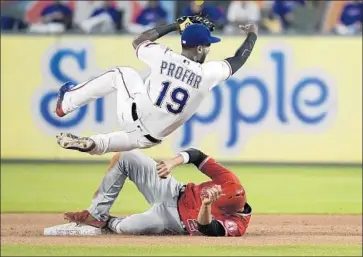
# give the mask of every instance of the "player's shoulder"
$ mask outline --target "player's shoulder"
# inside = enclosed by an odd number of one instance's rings
[[[202,64],[201,63],[201,68],[203,73],[205,77],[211,76],[220,69],[217,62],[215,61],[209,61]]]
[[[149,41],[151,40],[146,40],[138,46],[138,48],[143,47],[145,49],[149,49],[155,51],[167,53],[167,52],[171,51],[171,49],[165,45],[157,42]]]
[[[224,66],[224,62],[226,61],[222,60],[224,61],[209,61],[202,64],[202,66],[203,70],[208,72],[209,71],[213,72],[213,69],[215,73],[216,70],[214,69],[220,69],[223,64]]]
[[[228,78],[232,75],[232,69],[228,61],[224,60],[219,60],[221,61],[210,61],[203,64],[202,67],[204,78],[208,81],[212,81],[212,83],[216,83],[216,81],[220,81],[219,82]]]
[[[136,54],[138,58],[140,58],[143,60],[148,60],[148,62],[156,61],[159,60],[158,56],[162,56],[169,50],[166,46],[159,43],[148,40],[146,40],[137,46],[136,50]]]
[[[217,216],[215,219],[225,228],[226,234],[226,235],[231,236],[242,236],[245,232],[249,225],[251,217],[251,214],[247,215],[244,215],[236,214],[234,215],[225,215]]]

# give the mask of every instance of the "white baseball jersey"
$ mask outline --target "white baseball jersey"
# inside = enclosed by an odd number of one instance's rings
[[[137,57],[149,66],[151,72],[145,83],[147,97],[151,104],[145,105],[139,107],[140,103],[138,105],[138,110],[141,122],[152,136],[159,138],[164,138],[186,122],[197,110],[202,101],[209,93],[212,88],[230,77],[232,73],[231,67],[227,61],[212,61],[201,64],[193,61],[181,55],[174,52],[165,46],[151,41],[146,41],[139,45],[136,51]]]

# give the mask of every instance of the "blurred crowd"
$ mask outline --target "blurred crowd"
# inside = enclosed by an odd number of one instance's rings
[[[18,1],[12,0],[10,1],[1,1],[1,31],[39,33],[130,33],[139,33],[154,26],[171,22],[180,16],[201,14],[206,16],[215,23],[219,32],[233,35],[238,33],[236,25],[251,22],[258,23],[262,32],[267,33],[333,33],[341,35],[362,34],[362,0],[346,1],[315,1],[293,0],[257,1],[205,1],[201,7],[194,1],[114,1],[110,0],[106,1]]]

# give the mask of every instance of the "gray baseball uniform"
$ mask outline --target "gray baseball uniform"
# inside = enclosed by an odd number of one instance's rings
[[[109,210],[122,189],[126,179],[128,177],[135,183],[138,189],[144,196],[147,201],[151,206],[149,210],[143,213],[133,215],[123,218],[112,218],[108,224],[109,228],[116,233],[129,234],[162,234],[166,233],[179,234],[184,234],[177,207],[177,202],[179,193],[183,186],[183,184],[177,181],[174,177],[170,176],[166,179],[160,179],[157,175],[155,161],[138,150],[122,153],[118,162],[105,176],[100,186],[97,194],[88,210],[94,218],[105,221],[109,219]]]

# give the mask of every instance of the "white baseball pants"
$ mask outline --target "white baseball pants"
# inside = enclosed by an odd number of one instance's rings
[[[106,134],[100,134],[89,137],[95,141],[96,147],[89,153],[99,155],[111,152],[118,152],[127,151],[138,148],[149,148],[156,144],[143,137],[148,133],[139,121],[134,121],[131,112],[131,104],[146,94],[146,90],[143,84],[143,81],[139,75],[134,69],[127,67],[116,67],[104,73],[99,76],[76,86],[71,90],[65,94],[62,104],[63,111],[67,114],[99,98],[104,97],[114,92],[117,94],[117,114],[121,127],[121,131],[114,132]]]

